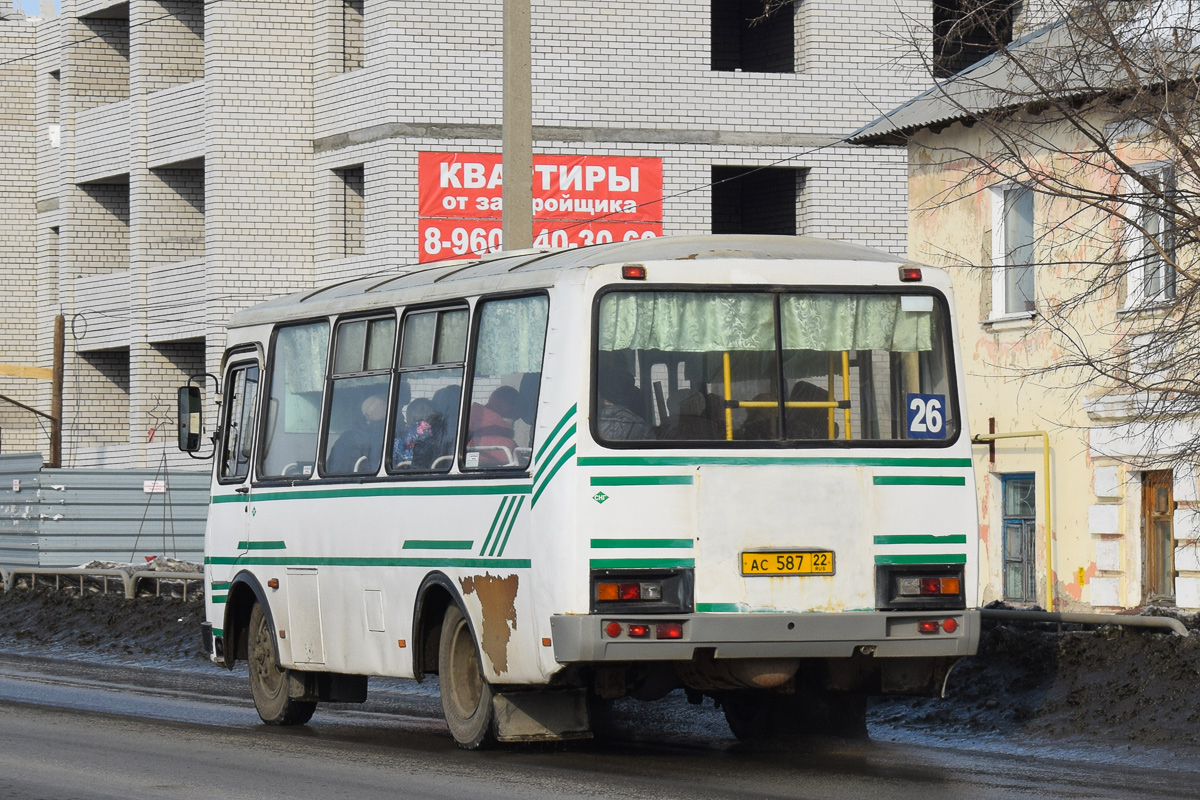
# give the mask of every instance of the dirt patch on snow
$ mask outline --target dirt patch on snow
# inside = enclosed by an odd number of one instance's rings
[[[0,649],[53,654],[64,652],[113,656],[145,656],[160,660],[204,660],[200,640],[200,624],[203,618],[203,601],[193,596],[186,600],[176,597],[146,596],[126,600],[122,592],[81,594],[76,590],[39,587],[14,589],[0,594]]]
[[[1090,630],[1047,624],[985,623],[978,656],[962,660],[948,679],[946,699],[894,698],[874,702],[872,720],[885,726],[958,736],[992,735],[1012,740],[1123,742],[1147,746],[1200,747],[1200,630],[1187,637],[1132,628],[1104,627]]]

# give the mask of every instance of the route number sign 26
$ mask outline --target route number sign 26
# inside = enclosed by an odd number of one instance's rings
[[[945,417],[945,395],[909,393],[907,397],[907,434],[909,439],[945,439],[946,422]]]

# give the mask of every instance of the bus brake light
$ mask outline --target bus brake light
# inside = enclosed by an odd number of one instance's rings
[[[935,620],[920,620],[917,626],[919,632],[923,634],[935,634],[939,632],[940,628],[939,622]]]
[[[632,638],[648,638],[650,635],[650,625],[643,623],[631,623],[628,627],[628,635]]]
[[[670,622],[666,623],[658,623],[656,627],[656,639],[682,639],[683,631],[682,632],[683,625],[679,622]]]

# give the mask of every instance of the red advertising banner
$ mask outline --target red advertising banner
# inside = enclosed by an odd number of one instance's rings
[[[598,243],[656,237],[662,234],[662,160],[657,158],[594,156],[535,156],[533,168],[533,207],[535,246],[575,247]],[[502,155],[428,152],[419,154],[420,262],[468,257],[501,248],[502,190]]]

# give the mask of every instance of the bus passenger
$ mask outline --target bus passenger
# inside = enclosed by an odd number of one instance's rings
[[[639,416],[623,404],[637,398],[638,393],[632,377],[628,372],[614,368],[601,370],[598,382],[599,407],[597,428],[601,439],[611,441],[640,440],[651,440],[655,438],[652,428]]]
[[[414,456],[418,452],[427,456],[428,447],[423,446],[427,440],[434,436],[434,425],[436,414],[432,401],[425,398],[417,398],[410,402],[406,411],[408,424],[405,429],[396,436],[393,446],[393,464],[400,465],[409,463],[418,468],[428,468],[431,457],[419,459]],[[425,464],[417,464],[418,460],[425,461]]]
[[[382,394],[372,394],[363,401],[361,407],[362,421],[342,434],[330,451],[325,467],[329,474],[372,473],[377,471],[383,446],[384,419],[387,413],[387,403]]]
[[[515,462],[514,422],[520,415],[521,398],[518,391],[510,386],[502,385],[493,391],[486,405],[472,404],[470,411],[467,449],[478,448],[479,467],[510,465]]]

